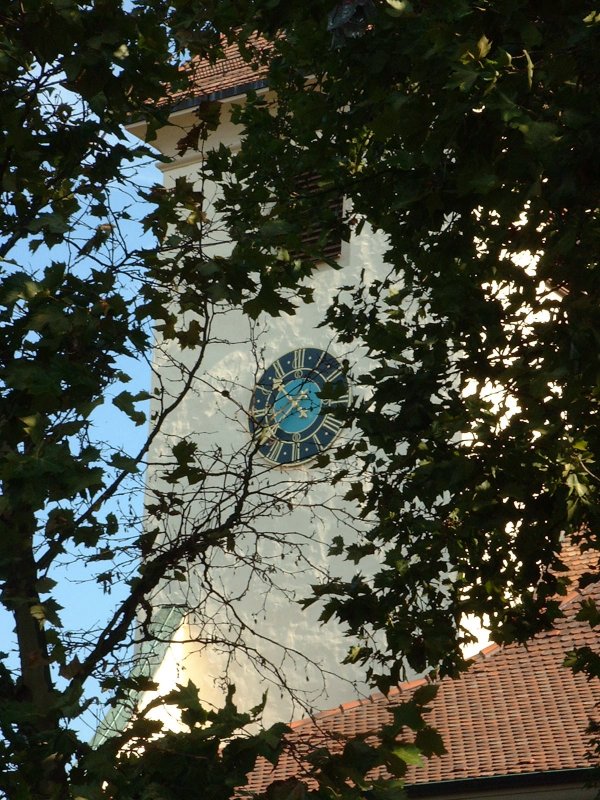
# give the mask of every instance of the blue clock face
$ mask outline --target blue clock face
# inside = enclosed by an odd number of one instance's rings
[[[259,444],[259,452],[271,462],[279,464],[298,463],[312,458],[328,447],[335,438],[344,422],[336,412],[348,406],[349,398],[348,381],[340,363],[327,352],[314,348],[306,348],[292,351],[280,357],[263,373],[255,388],[250,418],[250,427]]]

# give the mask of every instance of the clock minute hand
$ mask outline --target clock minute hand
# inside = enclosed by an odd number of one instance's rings
[[[296,410],[296,406],[293,402],[289,402],[285,407],[273,411],[272,420],[277,424],[286,419],[292,412]]]
[[[285,384],[280,380],[273,383],[273,388],[275,388],[279,393],[284,395],[290,402],[296,406],[299,405],[298,401],[295,396],[289,394],[285,387]],[[305,399],[307,396],[306,390],[302,390],[299,395],[301,399]]]
[[[282,418],[284,419],[294,410],[299,411],[302,417],[306,416],[306,413],[301,401],[307,399],[308,394],[304,389],[296,396],[292,395],[285,389],[285,385],[280,380],[273,386],[290,402]],[[273,416],[277,422],[281,419],[276,412]]]
[[[270,414],[266,412],[265,417],[267,421],[265,428],[270,429],[279,424],[288,417],[291,413],[299,408],[299,405],[293,397],[284,392],[285,396],[289,401],[287,405],[278,409],[272,409]]]
[[[269,418],[269,414],[265,414],[261,422],[259,422],[260,427],[258,433],[259,443],[262,444],[270,439],[274,438],[277,431],[277,428],[281,421],[287,417],[291,410],[290,406],[285,412],[283,417],[275,413],[270,420]]]

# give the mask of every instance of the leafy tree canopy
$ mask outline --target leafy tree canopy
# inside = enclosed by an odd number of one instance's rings
[[[174,283],[180,286],[186,302],[200,312],[210,300],[199,281],[181,275],[172,241],[160,247],[169,229],[175,237],[180,223],[191,247],[195,228],[180,210],[196,211],[199,200],[185,187],[172,195],[149,189],[145,206],[133,176],[142,158],[156,158],[144,144],[131,145],[122,128],[131,118],[145,121],[150,131],[166,123],[165,87],[178,88],[178,51],[172,47],[164,14],[141,2],[125,11],[120,1],[7,0],[0,11],[0,252],[0,482],[0,589],[2,636],[0,652],[0,796],[16,800],[47,798],[158,797],[160,783],[173,785],[173,762],[141,746],[162,727],[141,717],[127,733],[92,751],[80,722],[99,687],[105,692],[105,711],[132,692],[153,686],[148,676],[128,677],[132,630],[144,608],[147,625],[153,616],[148,599],[161,580],[192,558],[202,545],[188,541],[151,555],[154,536],[127,508],[128,493],[142,490],[135,482],[159,427],[183,395],[165,397],[146,442],[133,455],[119,436],[104,443],[94,424],[94,409],[111,401],[135,425],[144,424],[146,393],[129,392],[122,359],[146,357],[151,323],[163,329],[163,337],[193,348],[206,331],[178,318],[173,309]],[[220,743],[257,716],[238,714],[231,700],[221,712],[203,712],[192,687],[163,701],[186,709],[194,734],[181,745],[181,759],[194,746],[197,785],[209,758],[215,796],[230,796],[260,749],[260,738],[228,747],[219,762]],[[74,562],[78,572],[108,591],[113,581],[128,587],[117,600],[113,616],[87,630],[84,607],[79,630],[63,629],[57,593]],[[179,449],[165,469],[172,480],[194,481],[197,469]],[[226,524],[210,531],[203,546],[220,546],[230,532]],[[280,731],[269,740],[275,750]],[[170,754],[180,745],[169,742]],[[235,750],[236,772],[230,769]]]
[[[365,223],[387,234],[389,277],[371,284],[349,286],[333,301],[327,320],[344,343],[366,342],[373,368],[354,380],[368,391],[355,404],[353,421],[360,433],[352,455],[362,459],[371,485],[357,484],[351,492],[377,520],[365,541],[347,550],[351,560],[378,553],[384,564],[376,576],[319,588],[325,603],[324,617],[338,616],[363,643],[350,656],[367,663],[382,688],[399,679],[404,656],[418,669],[437,665],[451,672],[462,663],[458,646],[468,635],[460,626],[466,615],[486,616],[496,642],[523,640],[554,619],[565,582],[561,577],[561,536],[570,535],[585,548],[598,548],[598,318],[599,75],[595,53],[599,44],[600,16],[590,2],[539,3],[526,0],[499,2],[282,2],[214,3],[207,12],[226,37],[240,41],[247,58],[268,63],[268,83],[278,99],[252,92],[235,117],[244,127],[244,146],[239,154],[216,154],[208,161],[208,173],[217,178],[229,174],[222,208],[237,246],[233,262],[263,266],[262,291],[277,311],[277,289],[306,266],[294,260],[307,214],[326,215],[326,198],[340,192],[348,199],[344,235],[359,233]],[[291,191],[305,172],[319,173],[321,191],[307,198]],[[373,629],[385,631],[385,643],[379,650],[366,641]]]
[[[215,550],[235,551],[235,535],[262,513],[273,514],[273,503],[248,498],[254,443],[248,442],[246,467],[229,481],[229,469],[217,451],[201,453],[194,442],[179,438],[166,447],[161,464],[162,488],[154,492],[145,523],[128,501],[140,493],[148,454],[169,415],[182,403],[200,369],[218,304],[254,302],[255,312],[263,306],[258,279],[223,263],[216,269],[202,254],[202,198],[192,185],[180,181],[171,193],[156,187],[140,191],[135,174],[141,160],[157,157],[146,145],[128,141],[122,126],[134,119],[146,123],[149,136],[167,121],[169,106],[163,99],[186,79],[179,63],[191,54],[216,59],[222,45],[214,27],[204,24],[200,10],[184,4],[134,3],[125,10],[119,0],[7,0],[0,12],[0,374],[0,597],[3,631],[0,658],[0,796],[14,800],[170,797],[202,788],[207,797],[232,798],[258,755],[275,760],[286,727],[248,732],[263,708],[239,713],[230,694],[221,710],[204,709],[192,683],[138,706],[137,699],[158,688],[136,662],[145,643],[154,644],[154,595],[166,580],[184,581],[189,563]],[[136,453],[130,453],[120,431],[107,443],[95,425],[95,410],[110,403],[136,426],[145,424],[148,393],[129,390],[124,358],[146,358],[152,325],[175,350],[195,352],[193,365],[170,364],[178,379],[167,389],[158,379],[151,431]],[[361,775],[380,762],[400,773],[408,761],[397,755],[393,733],[386,749],[367,744],[331,763],[321,754],[314,769],[324,797],[342,792],[359,797]],[[73,567],[108,593],[115,582],[122,587],[109,618],[97,623],[93,609],[80,608],[79,630],[64,628],[61,587]],[[185,515],[185,497],[201,493],[208,477],[202,459],[229,482],[211,511],[171,541],[163,535],[168,521]],[[84,724],[90,704],[105,711],[121,703],[131,716],[126,730],[91,748]],[[181,716],[183,733],[166,735],[154,712],[168,706]],[[414,725],[429,695],[412,702],[409,716]],[[350,774],[356,784],[344,788]]]
[[[0,665],[0,794],[11,799],[165,797],[202,785],[210,797],[231,797],[256,754],[275,759],[283,728],[231,740],[257,713],[238,713],[230,697],[221,712],[202,709],[194,686],[183,687],[157,702],[178,707],[189,733],[150,741],[160,730],[148,707],[123,734],[92,750],[75,730],[96,678],[113,702],[152,685],[142,677],[123,678],[120,669],[136,618],[146,635],[154,589],[211,548],[231,549],[235,531],[244,527],[248,474],[242,474],[231,514],[217,524],[209,516],[191,536],[157,547],[161,519],[181,513],[178,492],[164,492],[155,500],[156,531],[112,513],[110,504],[142,468],[152,441],[181,396],[163,395],[149,439],[136,455],[95,439],[92,411],[112,393],[115,405],[136,424],[143,423],[142,396],[129,392],[117,358],[145,354],[150,324],[183,349],[198,349],[198,361],[182,382],[183,394],[201,367],[209,320],[217,301],[241,305],[249,315],[287,311],[311,296],[306,281],[318,251],[296,260],[307,215],[329,215],[322,200],[341,192],[348,200],[345,237],[369,225],[387,234],[389,277],[345,289],[331,306],[326,322],[350,345],[360,330],[372,361],[352,411],[357,443],[336,456],[363,459],[368,480],[351,487],[373,528],[347,551],[355,562],[375,552],[383,565],[376,575],[319,587],[324,619],[336,615],[358,641],[349,658],[364,663],[382,688],[399,679],[405,658],[416,668],[457,669],[464,614],[486,614],[499,642],[524,638],[556,615],[561,532],[576,534],[585,547],[596,547],[597,374],[598,84],[596,53],[600,19],[589,3],[478,2],[280,2],[276,0],[135,3],[126,12],[117,0],[7,0],[0,11],[0,257],[0,442],[0,585],[2,605],[15,622],[18,666],[3,656]],[[186,78],[177,65],[190,56],[218,59],[222,38],[238,41],[245,58],[263,64],[278,101],[252,93],[235,114],[245,130],[242,151],[209,153],[202,174],[224,185],[220,211],[236,247],[229,261],[212,262],[202,253],[202,199],[190,184],[145,193],[149,206],[135,228],[130,165],[150,151],[126,145],[121,126],[133,117],[145,120],[151,133],[166,122],[165,85],[176,91]],[[62,630],[54,588],[65,557],[85,563],[102,586],[128,580],[128,592],[110,619],[85,640]],[[423,730],[420,713],[432,694],[428,691],[400,714],[378,752],[365,742],[315,766],[321,797],[362,796],[366,771],[380,762],[399,775],[407,762],[395,738],[404,722]],[[202,485],[204,474],[194,449],[180,441],[165,462],[166,481]],[[320,191],[306,198],[291,190],[308,171],[320,174]],[[201,105],[200,143],[211,123],[210,109]],[[384,631],[383,646],[366,645],[371,631]],[[374,796],[390,796],[398,788],[375,786]],[[255,49],[257,31],[271,47]],[[141,245],[143,231],[155,237],[149,247]]]

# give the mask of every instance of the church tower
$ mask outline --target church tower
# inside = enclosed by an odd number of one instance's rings
[[[347,477],[336,484],[323,456],[353,434],[342,425],[338,411],[353,400],[353,376],[364,364],[364,353],[356,349],[348,352],[322,323],[332,299],[344,284],[371,280],[384,270],[385,239],[365,227],[359,237],[328,242],[329,256],[334,254],[343,270],[317,265],[311,280],[314,302],[300,305],[295,315],[251,318],[221,301],[185,313],[196,319],[202,331],[198,348],[180,348],[157,339],[154,362],[156,397],[154,415],[160,414],[167,397],[178,397],[183,387],[190,386],[162,429],[150,457],[147,494],[148,519],[168,502],[171,511],[160,519],[170,543],[190,537],[222,537],[229,524],[226,547],[206,547],[202,560],[190,563],[189,572],[165,584],[154,599],[156,618],[169,617],[171,629],[156,637],[165,645],[174,629],[177,642],[166,647],[157,675],[166,683],[182,682],[184,673],[198,685],[203,701],[221,705],[226,683],[235,684],[237,705],[245,709],[255,705],[268,690],[266,721],[298,717],[309,711],[326,709],[369,691],[357,666],[342,664],[350,643],[332,621],[322,627],[317,605],[303,610],[299,602],[332,571],[344,580],[352,577],[354,565],[331,556],[334,543],[359,539],[367,524],[353,503],[343,499],[351,482],[366,479],[347,463]],[[178,156],[178,143],[194,124],[199,100],[218,100],[221,104],[221,123],[205,144],[205,152],[224,144],[233,149],[239,146],[240,131],[230,120],[232,102],[241,102],[248,88],[267,92],[233,47],[227,50],[224,62],[200,67],[196,77],[197,93],[174,104],[170,126],[160,131],[154,145],[171,160],[161,166],[167,191],[179,180],[196,182],[203,155],[195,150]],[[183,488],[165,482],[163,464],[190,445],[197,460],[198,482]],[[217,186],[202,185],[208,230],[203,246],[212,259],[227,255],[232,247],[219,230],[212,206],[218,194]],[[178,296],[174,286],[174,310]]]
[[[299,604],[331,571],[343,579],[351,577],[354,566],[331,557],[340,542],[358,541],[368,525],[346,494],[344,481],[334,481],[326,462],[330,447],[353,434],[341,425],[336,408],[352,401],[353,377],[364,369],[365,351],[346,349],[321,322],[334,296],[346,284],[369,283],[385,272],[386,241],[365,226],[361,234],[339,244],[340,272],[321,265],[311,278],[315,301],[290,315],[252,319],[220,300],[183,312],[203,331],[197,348],[179,348],[157,339],[154,364],[157,395],[153,414],[160,415],[171,397],[177,403],[150,456],[147,498],[149,522],[159,514],[170,544],[192,538],[208,542],[200,559],[191,560],[187,574],[175,575],[154,597],[153,635],[162,648],[153,647],[150,669],[164,691],[189,677],[199,688],[203,703],[221,705],[226,684],[236,685],[238,706],[247,710],[269,691],[265,722],[298,718],[308,711],[330,710],[294,727],[289,742],[323,746],[323,730],[333,730],[332,740],[366,734],[389,721],[391,709],[425,683],[423,677],[365,702],[344,702],[370,693],[357,668],[341,664],[349,645],[340,628],[320,625],[316,606],[302,611]],[[503,799],[521,790],[548,798],[560,784],[566,797],[588,798],[581,785],[587,779],[584,728],[598,697],[598,685],[563,670],[564,653],[578,646],[597,643],[597,635],[574,616],[576,595],[564,598],[565,623],[523,645],[485,647],[464,676],[443,679],[432,717],[448,748],[443,758],[410,767],[406,780],[422,793],[439,797],[476,792]],[[231,48],[217,66],[199,65],[194,96],[179,98],[172,109],[171,126],[161,130],[156,143],[160,152],[171,159],[162,169],[167,190],[180,179],[195,182],[202,156],[194,151],[180,157],[177,144],[196,122],[195,111],[200,100],[220,101],[222,122],[205,147],[239,146],[240,132],[230,120],[230,109],[248,90],[269,91]],[[259,762],[248,780],[255,792],[298,774],[298,762],[284,755],[277,767]],[[165,479],[167,462],[192,451],[197,463],[197,478],[182,488]],[[204,246],[212,257],[227,256],[232,245],[219,235],[218,227],[208,232]],[[203,186],[206,218],[213,221],[217,186]],[[348,464],[347,483],[367,480]],[[178,286],[174,287],[173,310],[178,311]]]

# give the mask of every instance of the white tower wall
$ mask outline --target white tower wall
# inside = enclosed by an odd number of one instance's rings
[[[184,654],[182,667],[200,688],[205,701],[218,704],[222,701],[224,680],[236,684],[238,706],[249,709],[269,690],[266,721],[300,716],[304,709],[327,709],[368,690],[358,667],[340,664],[350,644],[337,624],[320,625],[318,605],[302,611],[297,602],[330,572],[351,578],[356,566],[328,556],[328,548],[335,536],[358,538],[367,524],[358,518],[359,509],[342,498],[351,480],[364,480],[353,463],[345,464],[350,474],[346,480],[332,486],[332,471],[309,462],[289,467],[273,466],[256,454],[247,422],[253,387],[262,370],[286,352],[303,347],[321,348],[350,363],[350,376],[365,367],[364,351],[346,351],[320,323],[337,289],[363,279],[366,283],[384,272],[385,240],[365,227],[361,235],[342,245],[339,271],[323,266],[313,275],[314,303],[301,306],[295,316],[261,317],[254,323],[237,310],[217,305],[201,369],[191,382],[191,389],[169,419],[151,452],[148,479],[149,502],[154,490],[173,491],[162,479],[161,462],[179,437],[191,438],[197,445],[200,463],[210,477],[197,486],[180,489],[183,512],[171,518],[166,535],[172,541],[183,536],[206,536],[225,520],[246,490],[245,512],[227,549],[208,550],[205,563],[191,563],[185,580],[175,580],[163,587],[154,602],[190,607],[184,641],[177,646]],[[198,348],[184,350],[158,340],[155,360],[156,380],[175,396],[198,358]],[[167,189],[182,175],[194,180],[199,160],[193,155],[162,167]],[[183,113],[175,118],[181,128],[166,128],[157,140],[161,152],[174,156],[176,142],[194,118]],[[207,143],[209,147],[221,142],[234,147],[240,134],[227,119]],[[227,242],[206,243],[212,254],[228,254]],[[345,430],[338,441],[353,434]]]

